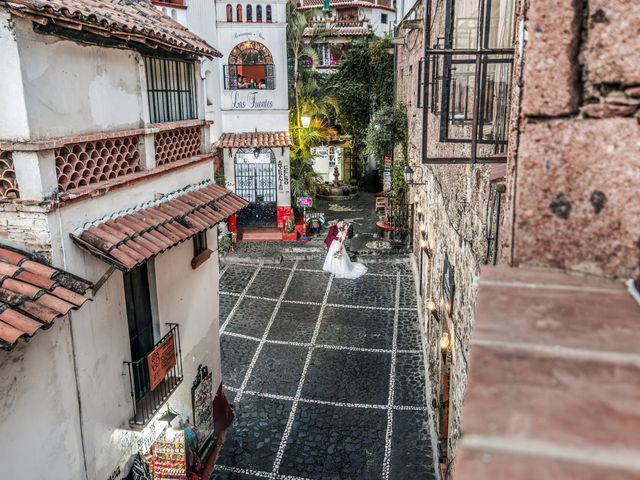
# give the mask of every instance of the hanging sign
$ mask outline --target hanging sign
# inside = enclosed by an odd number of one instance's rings
[[[384,157],[384,162],[383,167],[384,165],[383,176],[383,191],[390,191],[391,187],[391,173],[392,167],[391,158],[387,156]]]
[[[302,197],[298,198],[298,206],[303,207],[312,207],[313,205],[313,198],[309,197]]]
[[[147,357],[149,373],[150,385],[151,390],[153,390],[159,385],[166,375],[176,364],[176,356],[174,334],[172,333],[167,336],[165,340],[156,347]]]

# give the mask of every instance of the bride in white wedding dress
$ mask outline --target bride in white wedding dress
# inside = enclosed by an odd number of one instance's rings
[[[335,240],[333,240],[330,246],[323,266],[323,270],[334,274],[336,278],[353,279],[357,279],[366,273],[367,269],[363,264],[356,262],[351,262],[347,252],[344,247],[344,243],[346,239],[348,226],[344,223],[339,230]]]

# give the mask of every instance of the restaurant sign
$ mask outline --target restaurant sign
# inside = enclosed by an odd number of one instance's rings
[[[298,198],[298,206],[303,207],[312,207],[313,205],[313,198],[309,197],[302,197]]]
[[[176,355],[174,334],[170,333],[147,357],[150,383],[150,389],[153,390],[160,384],[167,374],[176,364]]]

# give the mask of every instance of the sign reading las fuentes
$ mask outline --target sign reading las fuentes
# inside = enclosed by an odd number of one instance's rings
[[[232,92],[231,101],[231,109],[273,109],[273,102],[274,101],[260,98],[262,92],[258,91],[240,91],[236,90]]]

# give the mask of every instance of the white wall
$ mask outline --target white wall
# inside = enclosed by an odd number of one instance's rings
[[[0,139],[18,141],[29,140],[29,128],[22,81],[20,61],[17,43],[10,16],[4,9],[0,8],[0,57],[2,64],[2,72],[0,76],[0,112],[11,112],[11,115],[0,115]]]
[[[32,480],[51,479],[84,479],[80,428],[78,418],[78,407],[68,318],[61,318],[48,330],[39,330],[28,343],[22,341],[10,352],[0,351],[0,445],[1,470],[0,478],[9,480],[14,479]]]
[[[211,128],[211,141],[216,142],[222,133],[221,88],[219,71],[223,67],[220,59],[216,58],[212,60],[203,59],[201,69],[204,82],[206,95],[205,100],[205,111],[206,119],[214,122]],[[186,11],[187,27],[206,41],[212,46],[219,50],[218,39],[216,2],[209,0],[187,0],[188,7]]]
[[[224,58],[220,59],[219,79],[221,88],[222,126],[224,132],[277,131],[288,131],[288,91],[286,37],[286,3],[280,0],[273,2],[234,2],[234,19],[236,4],[242,4],[244,11],[244,17],[246,21],[246,4],[253,4],[255,17],[255,7],[258,3],[263,6],[263,15],[267,15],[265,10],[267,3],[272,6],[272,23],[226,23],[226,2],[216,2],[217,8],[218,46]],[[264,44],[272,54],[275,70],[275,90],[224,90],[224,65],[228,65],[228,56],[232,49],[243,41],[255,41]]]
[[[40,139],[113,130],[139,128],[143,125],[143,94],[139,63],[141,59],[140,55],[130,50],[82,45],[50,35],[45,35],[34,32],[30,21],[15,19],[27,114],[32,138]]]
[[[375,35],[379,37],[383,37],[386,35],[393,34],[394,23],[396,18],[396,13],[390,10],[375,8],[359,8],[359,14],[361,18],[368,19]],[[383,24],[381,21],[381,14],[387,14],[387,23]]]
[[[84,436],[89,480],[101,480],[109,477],[116,467],[126,461],[131,452],[131,437],[137,436],[128,431],[127,426],[132,414],[129,380],[123,361],[130,360],[130,351],[122,272],[116,271],[102,287],[93,301],[74,314],[73,323]],[[154,258],[156,277],[158,317],[162,335],[167,332],[166,322],[180,323],[185,379],[179,390],[170,398],[170,405],[180,412],[191,415],[190,385],[193,380],[194,364],[206,363],[214,373],[215,388],[220,381],[219,348],[217,336],[217,254],[195,271],[191,270],[192,242],[184,243]],[[153,199],[156,195],[169,193],[212,176],[212,164],[204,163],[182,170],[178,173],[158,177],[113,191],[104,196],[70,205],[48,215],[51,226],[54,264],[87,279],[95,282],[107,271],[108,265],[83,251],[71,241],[69,234],[86,223]]]

